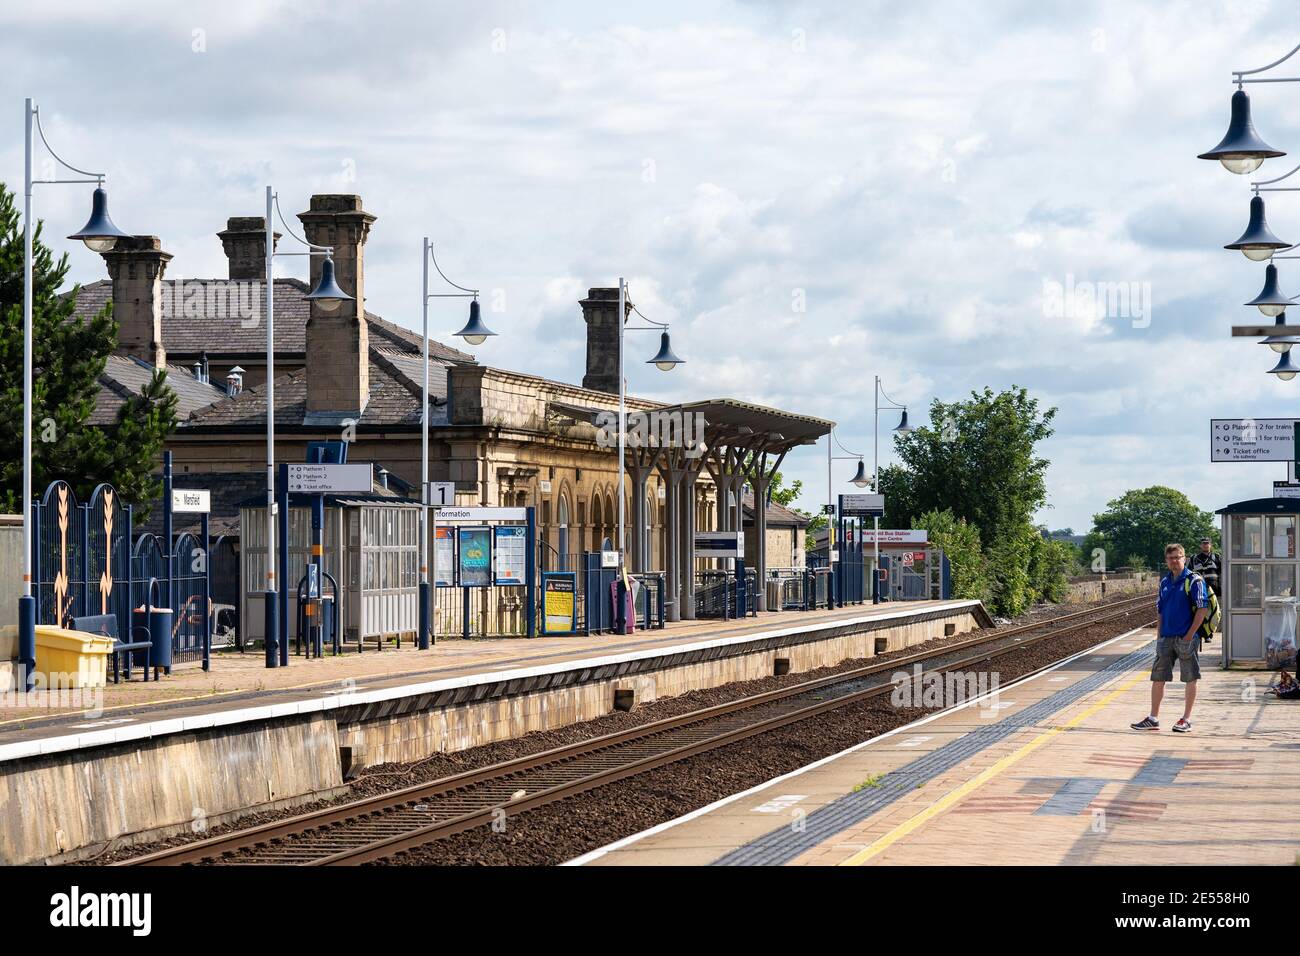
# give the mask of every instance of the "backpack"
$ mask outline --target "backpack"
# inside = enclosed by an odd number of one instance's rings
[[[1196,634],[1203,642],[1212,640],[1213,636],[1219,625],[1221,618],[1221,607],[1217,596],[1200,575],[1193,571],[1184,581],[1184,591],[1189,600],[1192,601],[1192,589],[1193,579],[1200,579],[1208,598],[1207,613]],[[1197,609],[1193,602],[1191,610],[1194,618]]]

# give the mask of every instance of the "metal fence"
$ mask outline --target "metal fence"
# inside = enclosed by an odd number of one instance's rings
[[[756,616],[757,573],[751,569],[745,569],[741,578],[731,569],[696,571],[696,617],[730,619],[743,616]]]

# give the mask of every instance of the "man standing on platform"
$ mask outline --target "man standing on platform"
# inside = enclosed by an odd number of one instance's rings
[[[1152,689],[1150,715],[1130,726],[1136,730],[1159,730],[1158,714],[1163,697],[1165,683],[1172,680],[1174,659],[1178,660],[1181,680],[1185,687],[1184,715],[1173,725],[1174,732],[1191,732],[1190,717],[1196,696],[1196,684],[1200,676],[1197,633],[1209,609],[1208,589],[1204,579],[1187,568],[1185,551],[1181,544],[1168,544],[1164,550],[1168,573],[1161,579],[1158,599],[1159,627],[1156,654],[1151,673]]]
[[[1200,548],[1197,554],[1192,557],[1190,564],[1190,568],[1193,573],[1200,574],[1208,586],[1221,601],[1222,595],[1220,584],[1221,566],[1221,557],[1213,551],[1212,540],[1208,537],[1204,537],[1199,542]]]

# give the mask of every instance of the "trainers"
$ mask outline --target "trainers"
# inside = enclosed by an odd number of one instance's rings
[[[1192,726],[1190,722],[1185,719],[1181,718],[1173,725],[1172,729],[1174,732],[1185,733],[1191,732]]]
[[[1149,715],[1142,720],[1130,725],[1132,729],[1139,730],[1159,730],[1159,721],[1152,719]]]

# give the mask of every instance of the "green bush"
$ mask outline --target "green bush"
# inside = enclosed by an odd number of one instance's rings
[[[912,520],[912,528],[927,530],[932,544],[942,549],[949,561],[953,597],[988,601],[990,593],[988,563],[981,548],[979,530],[973,525],[955,517],[950,509],[928,511]]]
[[[1078,552],[1069,542],[1044,538],[1040,535],[1033,547],[1030,557],[1029,573],[1036,600],[1058,603],[1064,599],[1068,592],[1068,576],[1078,571]]]

